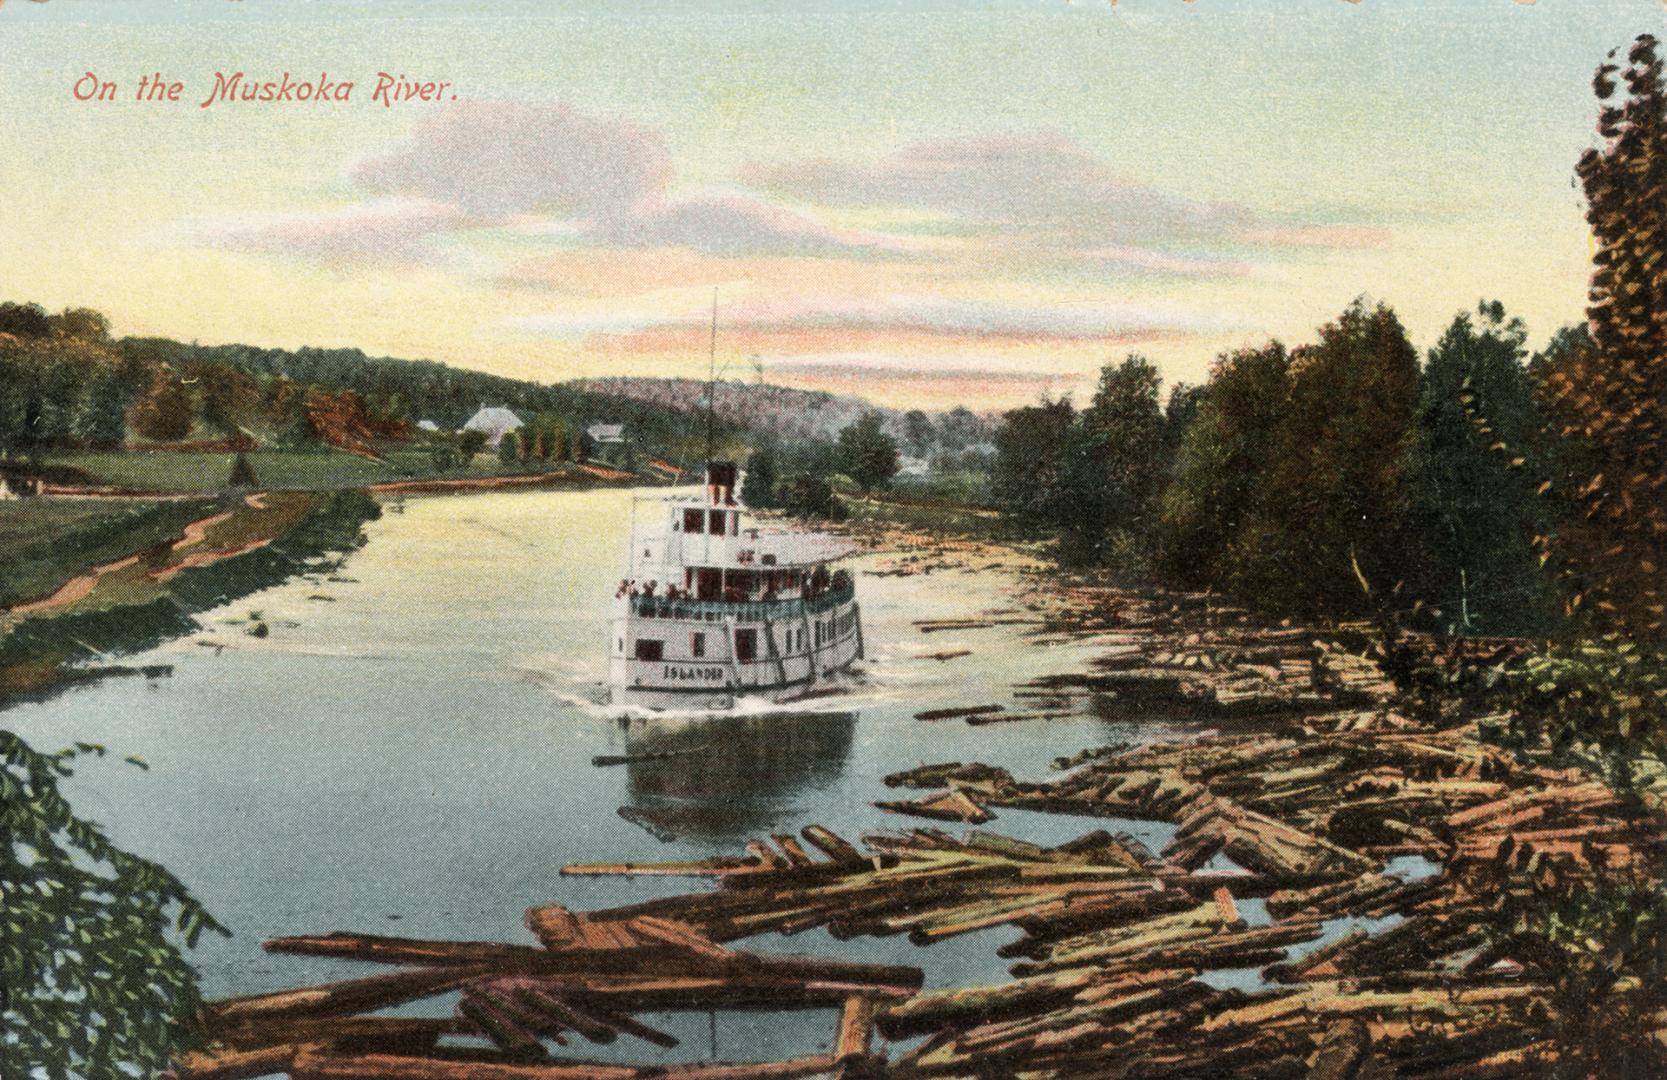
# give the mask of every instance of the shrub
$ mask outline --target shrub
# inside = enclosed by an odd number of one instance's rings
[[[190,1039],[190,1023],[200,1004],[195,971],[182,956],[176,939],[193,948],[204,929],[229,934],[165,868],[113,846],[96,825],[75,815],[57,788],[76,756],[105,754],[102,747],[83,743],[55,754],[38,753],[14,733],[0,730],[0,929],[0,1076],[49,1078],[154,1075],[166,1066],[171,1055]]]

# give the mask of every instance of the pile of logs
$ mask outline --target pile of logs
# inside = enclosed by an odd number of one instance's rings
[[[350,934],[275,939],[266,943],[268,951],[400,965],[395,972],[295,990],[223,1000],[209,1006],[204,1020],[207,1048],[182,1055],[173,1070],[180,1080],[221,1080],[284,1073],[296,1080],[526,1080],[742,1080],[872,1072],[877,1064],[869,1048],[874,1019],[882,1005],[910,997],[923,982],[919,968],[857,963],[812,956],[761,955],[723,948],[688,924],[644,915],[603,919],[550,906],[531,909],[525,921],[542,945],[435,941]],[[676,1046],[677,1039],[637,1019],[636,1013],[720,1009],[838,1009],[841,1016],[831,1055],[760,1064],[618,1065],[553,1054],[550,1044],[611,1043],[623,1035],[662,1047]],[[449,993],[457,995],[454,1015],[445,1018],[370,1016],[390,1007]]]

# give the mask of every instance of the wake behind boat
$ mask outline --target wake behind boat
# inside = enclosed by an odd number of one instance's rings
[[[728,462],[709,462],[703,491],[634,500],[628,571],[617,592],[610,669],[611,702],[657,709],[729,709],[741,695],[756,694],[778,701],[808,691],[818,680],[845,669],[863,654],[861,618],[851,573],[838,565],[851,549],[827,536],[795,530],[757,528],[736,497],[737,466]],[[639,509],[650,506],[652,521],[639,525]]]

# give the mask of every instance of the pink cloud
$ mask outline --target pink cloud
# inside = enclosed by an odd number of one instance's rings
[[[923,294],[886,296],[870,299],[794,295],[760,301],[726,304],[722,321],[728,334],[831,331],[911,333],[959,337],[1014,338],[1065,341],[1141,338],[1160,335],[1217,333],[1236,327],[1235,321],[1217,313],[1174,306],[1132,304],[1110,301],[1043,303],[998,302]],[[628,317],[569,314],[534,316],[516,320],[513,326],[525,332],[557,336],[626,335],[645,331],[686,330],[706,325],[710,312],[692,310],[671,315],[635,314]]]
[[[433,254],[428,242],[436,234],[462,225],[464,214],[455,207],[424,201],[393,201],[359,204],[332,211],[256,216],[200,222],[190,230],[194,239],[209,246],[301,256],[328,263],[348,263],[372,261],[424,262]]]

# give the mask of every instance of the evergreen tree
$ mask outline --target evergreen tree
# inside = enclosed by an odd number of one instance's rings
[[[521,448],[521,432],[513,429],[502,436],[497,447],[498,456],[500,463],[506,466],[512,466],[516,464],[522,459]]]
[[[235,456],[228,482],[229,486],[233,488],[252,488],[258,486],[258,480],[251,464],[245,453],[239,452]]]

